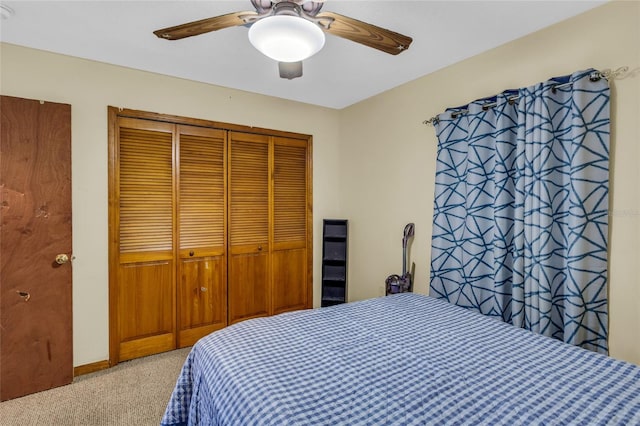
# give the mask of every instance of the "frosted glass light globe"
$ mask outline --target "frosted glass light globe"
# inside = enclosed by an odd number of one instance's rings
[[[264,18],[254,23],[250,28],[248,34],[250,42],[255,48],[268,57],[280,62],[298,62],[314,55],[324,46],[325,39],[324,32],[315,24],[301,17],[285,15],[277,15]]]

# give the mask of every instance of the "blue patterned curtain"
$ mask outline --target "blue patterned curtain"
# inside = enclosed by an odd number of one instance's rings
[[[550,337],[606,354],[608,325],[607,292],[608,181],[610,109],[608,81],[593,78],[598,72],[587,70],[514,91],[507,91],[493,98],[476,101],[464,107],[449,110],[437,117],[436,130],[439,142],[437,162],[431,261],[431,295]]]

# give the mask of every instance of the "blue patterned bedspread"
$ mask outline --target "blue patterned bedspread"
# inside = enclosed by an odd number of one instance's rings
[[[405,293],[371,300],[250,320],[226,328],[201,339],[193,348],[185,363],[162,421],[162,425],[444,425],[640,425],[640,367],[619,361],[541,336],[427,296]]]

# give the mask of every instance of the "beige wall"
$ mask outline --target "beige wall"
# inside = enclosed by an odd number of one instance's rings
[[[314,225],[314,253],[321,253],[321,218],[339,216],[338,199],[335,195],[339,174],[337,168],[339,117],[338,111],[188,81],[10,45],[1,44],[1,94],[6,95],[72,104],[72,149],[73,251],[76,258],[73,263],[73,300],[74,366],[108,359],[108,312],[107,177],[107,105],[308,134],[313,135]],[[314,265],[314,304],[319,305],[320,264],[318,259]]]
[[[427,293],[436,141],[434,130],[421,122],[445,108],[568,73],[587,67],[614,68],[624,65],[639,68],[640,2],[611,3],[575,18],[447,68],[340,111],[321,108],[10,45],[0,44],[0,90],[2,94],[72,104],[74,285],[74,366],[108,359],[107,144],[107,105],[311,134],[314,138],[314,300],[317,307],[320,294],[321,221],[323,217],[344,217],[350,220],[349,296],[352,301],[382,294],[385,276],[401,271],[401,232],[406,223],[414,220],[417,229],[410,256],[416,264],[416,292]],[[640,364],[640,282],[634,265],[640,265],[640,198],[639,159],[640,75],[613,83],[612,115],[610,310],[610,343],[613,356]]]
[[[566,21],[416,80],[341,111],[341,158],[342,212],[351,222],[349,284],[351,301],[381,294],[385,276],[401,271],[401,235],[405,223],[415,221],[416,229],[411,258],[416,264],[416,292],[428,292],[434,172],[437,140],[433,128],[422,124],[423,120],[451,107],[496,94],[506,89],[527,86],[552,77],[591,67],[599,69],[616,68],[625,65],[636,70],[635,76],[612,83],[612,102],[610,254],[610,351],[612,356],[640,364],[640,282],[638,270],[640,255],[640,2],[617,2],[605,5]]]

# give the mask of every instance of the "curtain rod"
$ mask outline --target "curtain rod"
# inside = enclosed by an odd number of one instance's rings
[[[594,82],[598,81],[603,78],[608,81],[620,77],[628,71],[628,66],[624,66],[614,70],[606,69],[602,71],[593,71],[589,76],[590,80]],[[422,123],[426,125],[435,125],[438,120],[437,115],[423,121]],[[463,109],[451,112],[451,118],[456,118],[460,115],[467,113],[468,109]],[[572,85],[571,81],[566,83],[560,84],[553,86],[552,90],[554,94],[557,89]],[[497,105],[497,102],[489,102],[481,106],[484,111]],[[519,97],[519,95],[515,95],[507,98],[508,102],[512,105]]]

